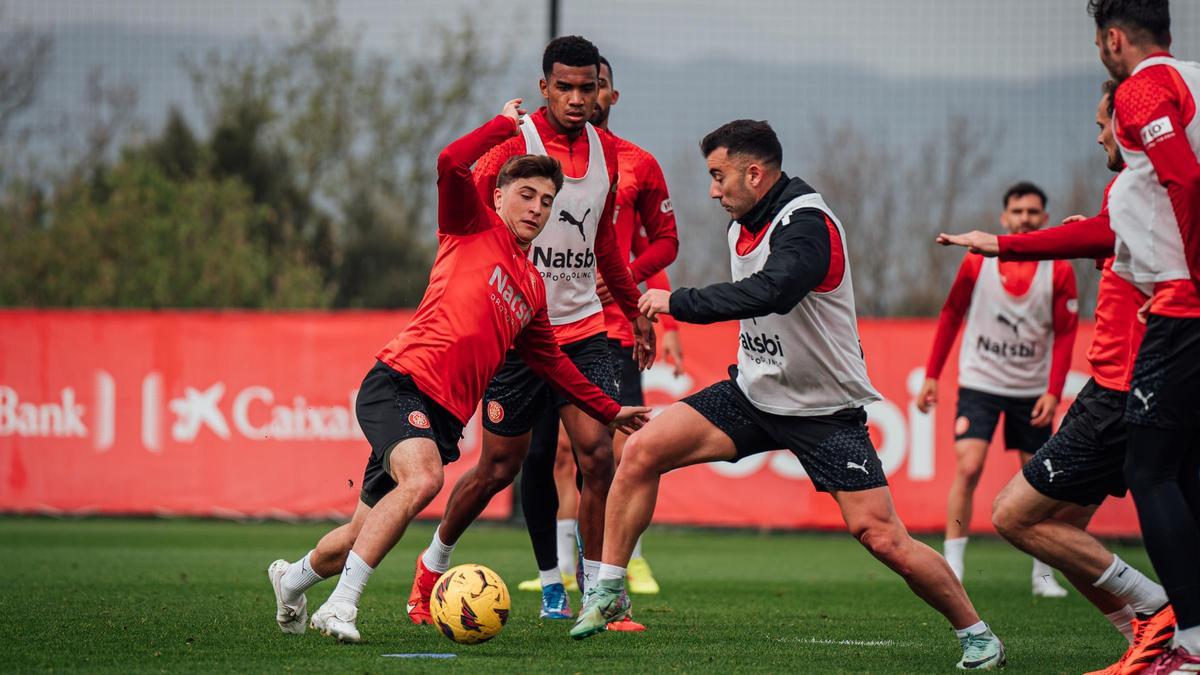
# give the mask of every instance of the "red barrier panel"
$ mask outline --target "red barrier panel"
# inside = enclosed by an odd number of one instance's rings
[[[914,397],[924,379],[924,366],[937,321],[923,320],[860,320],[859,326],[870,377],[885,399],[868,406],[871,434],[887,474],[898,513],[912,531],[943,531],[947,492],[955,470],[953,427],[956,399],[957,349],[951,354],[941,380],[941,403],[927,416],[916,410]],[[790,528],[842,528],[840,513],[831,498],[814,490],[798,460],[790,452],[774,451],[737,462],[693,466],[668,474],[663,480],[654,522]],[[726,367],[736,359],[737,330],[733,324],[682,327],[688,374],[680,381],[656,369],[646,379],[647,398],[653,405],[666,405],[681,395],[727,376]],[[991,532],[990,515],[991,500],[1019,469],[1019,457],[993,443],[977,493],[971,529]],[[1131,498],[1107,501],[1096,514],[1090,531],[1114,536],[1141,536]],[[1059,420],[1089,376],[1085,353],[1092,335],[1092,324],[1081,324],[1063,402],[1058,409]]]
[[[354,417],[353,396],[377,349],[407,321],[410,312],[321,313],[41,311],[0,310],[0,510],[15,512],[121,513],[284,517],[347,516],[353,508],[368,450]],[[936,531],[944,527],[945,497],[953,469],[954,354],[944,378],[942,404],[930,417],[917,413],[912,401],[935,325],[929,320],[863,320],[860,325],[871,378],[886,399],[869,407],[872,432],[902,517],[913,530]],[[831,498],[816,493],[791,453],[774,451],[739,462],[690,467],[665,477],[655,522],[793,528],[840,528],[840,517]],[[653,405],[664,405],[721,378],[737,352],[735,325],[683,326],[688,373],[677,379],[663,366],[646,374],[646,394]],[[993,447],[979,491],[972,528],[987,531],[991,498],[1017,470],[1018,458]],[[1105,534],[1137,536],[1139,527],[1128,499],[1105,504],[1092,529]],[[479,449],[478,418],[467,427],[460,461],[447,467],[447,487],[474,463]],[[1091,326],[1082,326],[1067,394],[1074,394],[1086,380],[1085,352]],[[509,492],[494,499],[485,517],[504,518],[511,513]],[[423,515],[438,516],[449,487]]]
[[[288,517],[347,516],[354,510],[369,449],[356,422],[353,402],[360,381],[373,364],[373,354],[406,323],[412,312],[283,313],[203,312],[62,312],[0,311],[0,510],[25,512],[118,513]],[[475,418],[465,431],[461,460],[447,467],[447,486],[474,464],[479,447],[479,421]],[[505,491],[490,506],[484,516],[503,519],[511,514],[511,492]],[[448,489],[422,515],[440,515]]]

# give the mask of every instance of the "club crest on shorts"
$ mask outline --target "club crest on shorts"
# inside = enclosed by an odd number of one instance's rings
[[[492,400],[487,403],[487,414],[488,418],[492,423],[497,424],[504,420],[505,412],[502,406],[498,401]]]
[[[425,413],[418,410],[413,410],[408,417],[408,421],[411,426],[422,429],[430,429],[430,423],[429,419]]]

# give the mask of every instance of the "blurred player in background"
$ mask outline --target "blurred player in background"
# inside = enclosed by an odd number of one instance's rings
[[[548,105],[521,119],[519,135],[489,151],[475,167],[475,181],[482,194],[491,194],[501,166],[515,155],[530,154],[553,157],[564,166],[564,188],[555,196],[549,228],[529,251],[531,261],[545,282],[549,318],[559,345],[588,379],[614,398],[619,397],[619,373],[608,348],[601,302],[596,292],[596,272],[603,272],[610,291],[627,318],[634,322],[635,354],[641,367],[648,367],[654,356],[654,331],[649,321],[637,313],[638,291],[614,234],[613,218],[618,166],[616,143],[609,134],[597,130],[589,123],[598,94],[599,52],[591,42],[575,35],[553,39],[544,51],[540,87]],[[531,432],[535,426],[544,427],[551,454],[559,419],[570,437],[584,477],[578,519],[584,547],[585,579],[595,579],[603,538],[605,502],[613,474],[612,433],[565,398],[553,392],[520,355],[511,351],[504,366],[496,373],[485,394],[482,451],[479,463],[460,478],[450,495],[446,510],[429,546],[417,560],[408,612],[413,623],[430,623],[428,604],[436,579],[449,567],[454,545],[495,494],[511,484],[530,448]],[[555,564],[551,566],[556,598],[551,610],[570,613]],[[554,491],[552,478],[541,484],[546,491]]]
[[[521,492],[523,510],[539,568],[539,580],[520,584],[521,590],[542,590],[544,597],[542,615],[546,618],[571,618],[571,613],[553,611],[560,576],[565,587],[568,583],[562,557],[570,558],[569,571],[574,574],[575,509],[577,505],[575,464],[569,441],[555,425],[556,438],[545,438],[549,428],[535,427],[529,453],[522,467]],[[619,179],[613,218],[622,259],[634,258],[628,267],[635,283],[655,281],[654,288],[667,285],[664,268],[674,260],[678,247],[674,214],[663,172],[652,154],[612,133],[617,145]],[[614,360],[620,367],[620,400],[645,402],[640,372],[633,357],[634,335],[630,324],[599,277],[596,288],[603,305],[608,344]],[[607,133],[610,108],[619,101],[619,92],[614,88],[611,64],[601,55],[598,98],[590,123]],[[641,553],[641,539],[629,566],[629,592],[656,594],[660,589]],[[667,334],[663,352],[674,362],[679,363],[677,326],[664,324]],[[614,439],[614,456],[618,463],[626,435],[618,434]],[[566,485],[552,486],[562,478]],[[628,620],[621,627],[633,626]]]
[[[987,450],[1002,414],[1004,419],[1004,448],[1018,451],[1023,466],[1048,439],[1069,368],[1077,325],[1077,297],[1074,271],[1067,261],[1000,262],[967,252],[941,313],[926,371],[926,379],[917,397],[917,408],[926,413],[938,402],[938,379],[961,325],[967,321],[960,351],[957,411],[954,430],[957,471],[949,491],[944,555],[960,581],[964,576],[964,561],[975,492],[984,467]],[[1006,191],[999,223],[1010,235],[1040,230],[1048,220],[1046,193],[1032,183],[1019,182]],[[1055,581],[1052,568],[1035,558],[1031,577],[1034,596],[1063,597],[1068,592]]]
[[[1146,548],[1177,617],[1173,648],[1155,660],[1148,673],[1200,673],[1200,160],[1200,116],[1200,65],[1175,59],[1167,50],[1171,43],[1170,16],[1167,0],[1091,0],[1088,8],[1095,21],[1100,60],[1119,84],[1114,96],[1113,130],[1127,167],[1110,188],[1108,205],[1115,242],[1114,272],[1151,295],[1145,334],[1135,361],[1125,418],[1129,431],[1124,475],[1136,506]]]
[[[1058,227],[1021,234],[1000,236],[983,232],[939,236],[940,244],[968,246],[972,252],[1005,260],[1035,260],[1072,257],[1095,258],[1102,271],[1097,291],[1095,332],[1088,353],[1093,378],[1079,392],[1056,434],[1043,446],[996,498],[992,520],[998,532],[1019,548],[1058,569],[1131,643],[1116,663],[1091,675],[1117,675],[1140,672],[1171,646],[1175,617],[1162,587],[1106,549],[1085,530],[1097,508],[1110,495],[1121,497],[1127,492],[1123,473],[1127,441],[1125,412],[1135,356],[1145,330],[1136,315],[1148,297],[1112,270],[1115,239],[1110,226],[1108,199],[1111,182],[1104,192],[1100,213],[1094,217],[1071,216]],[[1108,169],[1120,173],[1125,168],[1112,131],[1114,80],[1106,81],[1096,117],[1099,144],[1105,149]]]
[[[848,530],[877,558],[903,577],[916,594],[950,621],[964,651],[959,668],[990,669],[1005,665],[1004,646],[977,613],[946,561],[930,548],[912,538],[896,514],[881,463],[868,433],[864,406],[881,398],[868,378],[857,327],[845,230],[819,195],[808,184],[781,172],[782,146],[768,123],[737,119],[708,134],[700,144],[712,179],[710,193],[732,216],[727,235],[734,281],[697,288],[646,291],[638,304],[649,318],[669,313],[681,321],[701,323],[740,319],[738,362],[727,379],[675,403],[629,439],[610,494],[603,561],[597,585],[589,590],[571,635],[577,640],[597,633],[630,611],[630,602],[623,592],[626,568],[637,539],[652,519],[661,475],[678,467],[739,458],[784,447],[795,453],[817,490],[829,492],[839,505]]]
[[[600,424],[639,426],[647,408],[623,408],[585,378],[559,348],[550,325],[542,280],[525,255],[546,224],[554,198],[564,181],[559,164],[550,158],[528,155],[512,158],[501,168],[490,202],[484,200],[473,182],[470,167],[483,153],[518,133],[520,99],[509,101],[496,118],[448,146],[438,158],[438,251],[427,290],[409,325],[377,354],[377,362],[362,382],[356,401],[357,418],[372,448],[363,477],[360,500],[350,522],[326,534],[312,551],[293,563],[278,559],[267,569],[277,602],[276,622],[285,633],[304,633],[307,615],[306,590],[325,578],[341,572],[337,587],[312,617],[312,627],[345,642],[361,640],[356,624],[359,599],[371,574],[403,534],[409,522],[435,497],[443,484],[443,465],[459,459],[458,439],[509,348],[515,347],[539,374]]]

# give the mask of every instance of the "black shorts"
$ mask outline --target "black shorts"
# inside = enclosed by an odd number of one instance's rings
[[[500,369],[489,384],[485,394],[485,413],[482,426],[489,432],[506,437],[519,436],[531,430],[538,415],[547,410],[556,410],[570,401],[533,372],[516,351],[510,351]],[[615,400],[620,394],[619,373],[610,353],[606,334],[599,333],[591,337],[562,346],[562,350],[586,378]]]
[[[1070,502],[1084,506],[1099,504],[1109,495],[1121,497],[1127,490],[1123,472],[1127,439],[1125,420],[1126,393],[1105,388],[1089,380],[1068,410],[1057,432],[1036,453],[1023,469],[1024,478],[1040,493],[1055,500]]]
[[[459,459],[458,441],[462,438],[463,423],[420,390],[410,377],[378,361],[362,381],[356,400],[356,413],[359,424],[371,446],[371,453],[366,465],[360,496],[361,502],[372,507],[397,485],[387,468],[392,449],[403,440],[419,437],[434,440],[444,465]]]
[[[620,397],[617,401],[623,406],[643,406],[645,401],[642,383],[642,375],[637,363],[633,358],[633,346],[624,347],[618,340],[608,339],[611,356],[617,367],[620,379]]]
[[[778,415],[758,410],[749,400],[733,380],[723,380],[681,400],[692,407],[733,441],[737,452],[736,461],[746,456],[777,449],[788,449],[798,458],[818,491],[857,491],[886,486],[887,480],[877,453],[870,439],[866,423],[867,417],[863,408],[850,408],[828,415],[811,417]]]
[[[955,428],[955,441],[970,438],[991,442],[1002,412],[1004,417],[1004,448],[1011,450],[1016,450],[1032,455],[1048,441],[1051,435],[1051,425],[1036,427],[1031,424],[1032,412],[1038,397],[1012,397],[993,394],[967,388],[959,387]]]
[[[1126,420],[1128,424],[1175,430],[1195,428],[1200,416],[1200,318],[1175,318],[1151,315],[1135,363],[1126,410]]]

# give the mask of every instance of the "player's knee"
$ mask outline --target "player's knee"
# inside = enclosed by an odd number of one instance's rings
[[[647,442],[648,436],[639,431],[630,436],[624,444],[620,468],[621,474],[640,475],[648,475],[661,473],[660,458],[650,450],[651,443]]]
[[[978,484],[982,475],[983,463],[972,459],[960,459],[957,465],[957,477],[971,489],[975,488]]]
[[[511,484],[520,470],[521,462],[513,461],[502,461],[492,463],[488,466],[486,471],[483,476],[487,484],[487,490],[492,493],[498,492]]]
[[[596,442],[582,445],[579,450],[578,457],[579,466],[585,477],[592,476],[611,476],[613,472],[614,462],[611,445],[601,442]]]
[[[902,529],[886,521],[875,521],[860,526],[855,535],[865,548],[875,557],[893,565],[898,562],[907,535]]]
[[[441,489],[445,478],[440,470],[424,472],[406,477],[402,483],[398,485],[398,489],[402,489],[413,497],[415,501],[424,504],[433,500]]]
[[[1019,539],[1026,528],[1026,520],[1020,510],[1014,507],[1012,501],[1003,491],[993,503],[991,519],[994,527],[1001,536],[1010,541],[1015,541]]]

